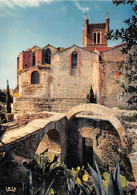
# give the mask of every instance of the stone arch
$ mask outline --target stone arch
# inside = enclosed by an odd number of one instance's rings
[[[112,109],[106,107],[102,105],[96,104],[85,104],[81,105],[74,107],[71,109],[66,113],[66,118],[67,116],[68,120],[72,118],[76,115],[81,112],[93,112],[91,113],[96,114],[98,119],[108,120],[115,128],[117,131],[121,140],[122,145],[125,146],[124,140],[123,138],[125,134],[125,128],[123,124],[121,122],[113,113]]]
[[[67,148],[66,143],[67,145],[66,138],[67,140],[66,135],[66,117],[54,117],[56,118],[52,117],[54,118],[51,117],[50,121],[47,121],[47,123],[39,132],[39,138],[40,138],[37,143],[35,149],[36,152],[37,150],[37,149],[43,137],[51,131],[55,130],[58,134],[60,139],[60,145],[61,149],[60,160],[62,162],[64,162],[66,157],[66,146]]]
[[[53,153],[59,156],[59,163],[61,160],[61,149],[62,151],[61,142],[61,138],[57,130],[56,129],[52,129],[48,131],[46,135],[44,135],[44,136],[39,144],[38,148],[37,149],[36,154],[40,154],[44,152],[44,151],[48,149],[48,154],[49,156]]]

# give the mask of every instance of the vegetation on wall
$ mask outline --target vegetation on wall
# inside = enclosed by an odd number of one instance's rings
[[[3,127],[0,123],[0,142],[3,146],[5,151],[4,156],[2,152],[0,155],[0,168],[2,168],[5,164],[6,166],[6,164],[12,157],[15,152],[15,150],[11,151],[10,150],[8,146],[2,142],[3,137],[5,132],[7,128],[8,127]]]
[[[91,85],[89,94],[87,94],[87,103],[96,103],[96,99]]]
[[[5,103],[6,101],[6,92],[3,92],[1,89],[0,91],[0,102],[1,102]]]
[[[118,137],[114,136],[110,136],[108,135],[109,142],[106,142],[102,148],[101,147],[103,155],[100,165],[100,169],[101,167],[102,172],[107,171],[109,170],[107,169],[114,169],[116,163],[119,162],[122,175],[124,175],[129,181],[133,181],[134,179],[132,171],[132,169],[130,161],[128,157],[128,154],[132,153],[132,149],[133,143],[132,139],[127,139],[126,147],[123,147],[120,143],[120,139]]]
[[[128,55],[127,59],[123,61],[118,65],[119,71],[119,75],[123,76],[126,78],[126,82],[119,82],[121,86],[124,90],[126,94],[130,94],[129,95],[128,103],[133,105],[137,105],[137,84],[136,86],[137,78],[137,73],[136,75],[137,67],[137,5],[135,0],[126,1],[124,0],[116,1],[118,0],[113,0],[113,4],[114,4],[117,6],[121,4],[124,4],[126,7],[126,4],[130,4],[132,6],[133,14],[131,18],[125,18],[127,19],[123,22],[126,24],[127,24],[127,28],[116,29],[114,32],[114,30],[110,30],[110,31],[107,35],[107,39],[114,40],[122,39],[122,42],[126,42],[127,43],[124,48],[123,46],[122,53],[124,54],[128,54]]]
[[[7,109],[7,113],[11,113],[11,99],[9,87],[9,83],[7,79],[7,85],[6,98]]]

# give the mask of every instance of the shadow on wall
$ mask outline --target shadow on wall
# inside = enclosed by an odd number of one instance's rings
[[[108,138],[115,136],[120,141],[119,135],[115,129],[109,121],[100,120],[89,118],[78,117],[74,117],[74,118],[70,120],[67,127],[68,136],[68,140],[67,161],[67,165],[69,168],[76,167],[80,165],[82,166],[83,165],[87,166],[88,162],[92,167],[95,160],[99,162],[100,162],[102,157],[103,152],[102,149],[105,143],[109,143],[109,139]]]
[[[49,156],[54,153],[54,154],[59,155],[59,159],[58,160],[60,163],[61,159],[61,142],[59,134],[57,131],[58,130],[53,129],[51,131],[50,129],[47,133],[42,139],[38,147],[36,152],[37,154],[41,154],[42,153],[48,149],[48,154]]]

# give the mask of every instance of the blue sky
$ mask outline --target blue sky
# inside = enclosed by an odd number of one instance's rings
[[[10,88],[15,88],[16,86],[17,57],[21,51],[31,48],[35,45],[38,45],[39,47],[43,47],[49,44],[53,45],[55,47],[66,47],[75,44],[82,47],[82,30],[84,26],[85,14],[87,13],[90,23],[100,23],[105,22],[106,14],[107,12],[110,19],[110,28],[113,29],[125,27],[124,20],[132,15],[132,9],[130,5],[123,5],[117,6],[113,5],[112,1],[110,0],[103,1],[99,0],[94,1],[90,0],[73,0],[69,1],[65,0],[0,0],[0,51],[0,89],[6,88],[6,80],[9,79]],[[108,46],[113,46],[122,42],[120,41],[116,42],[110,41],[109,42]]]

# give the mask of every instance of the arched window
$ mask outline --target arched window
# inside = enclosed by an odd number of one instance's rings
[[[42,53],[43,55],[43,64],[50,64],[51,62],[51,50],[49,49],[44,50],[44,48]]]
[[[39,84],[40,83],[40,79],[39,72],[38,71],[34,71],[33,73],[32,71],[31,78],[31,84]]]
[[[72,61],[72,68],[75,67],[77,67],[77,62],[78,54],[75,50],[72,54],[72,59],[71,57]]]
[[[100,42],[100,33],[97,33],[97,38],[99,44]]]
[[[36,52],[34,50],[33,55],[32,66],[35,66],[36,64]]]
[[[96,33],[93,34],[94,44],[100,44],[100,32]]]
[[[96,43],[96,33],[94,33],[94,43]]]

